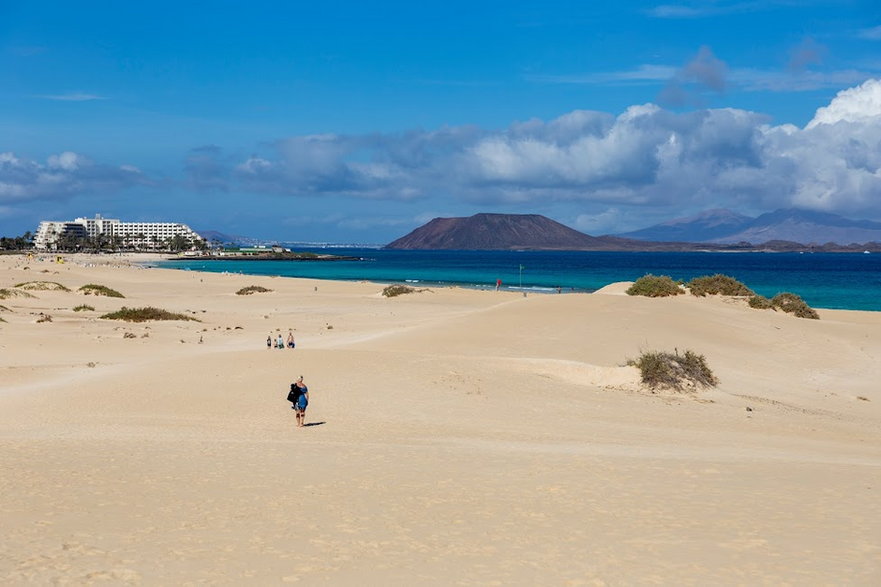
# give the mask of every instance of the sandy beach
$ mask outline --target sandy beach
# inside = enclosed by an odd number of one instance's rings
[[[0,289],[31,281],[58,282],[69,289],[0,299],[0,521],[0,583],[97,584],[568,585],[676,584],[695,585],[878,585],[881,572],[881,313],[822,310],[818,321],[749,308],[740,300],[686,296],[654,300],[623,295],[627,284],[614,284],[594,294],[538,295],[441,287],[385,299],[383,285],[139,268],[141,257],[67,256],[64,261],[0,255]],[[652,393],[640,385],[638,370],[623,364],[646,350],[700,352],[721,381],[717,388],[689,393]],[[98,318],[122,307],[154,306],[199,320],[132,323]],[[306,427],[298,428],[285,395],[299,374],[310,388]],[[82,294],[83,284],[102,284],[123,293],[124,299]],[[266,349],[266,337],[295,335],[297,349]],[[271,292],[235,295],[251,284]]]

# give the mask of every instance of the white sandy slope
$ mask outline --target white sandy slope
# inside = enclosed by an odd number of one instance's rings
[[[0,479],[0,583],[89,584],[285,583],[350,585],[855,584],[878,584],[881,573],[881,313],[822,311],[819,322],[748,308],[742,301],[708,298],[645,299],[626,296],[618,283],[595,294],[534,295],[449,288],[384,299],[381,285],[133,268],[126,258],[71,258],[64,264],[0,256],[0,289],[33,280],[59,281],[72,292],[35,291],[36,298],[0,299]],[[637,370],[621,365],[644,350],[676,350],[702,353],[721,381],[716,389],[691,394],[652,394],[639,387]],[[201,320],[131,324],[98,318],[124,305],[182,312]],[[289,383],[302,373],[312,394],[305,428],[298,429],[284,396]],[[90,282],[122,291],[126,299],[85,296],[75,290]],[[296,350],[266,350],[266,335],[295,333]],[[236,290],[252,283],[274,290],[240,297]],[[73,312],[78,304],[91,304],[95,311]]]

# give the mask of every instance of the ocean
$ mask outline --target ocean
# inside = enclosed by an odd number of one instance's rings
[[[381,283],[409,283],[426,287],[434,285],[494,288],[497,279],[502,280],[502,288],[543,293],[591,292],[611,283],[634,280],[646,274],[664,275],[683,280],[719,273],[738,279],[759,294],[769,297],[781,292],[791,292],[800,295],[811,307],[837,309],[881,311],[881,254],[847,253],[750,253],[689,252],[685,253],[651,252],[511,251],[410,251],[352,248],[312,248],[293,245],[292,250],[359,257],[359,261],[253,261],[241,260],[207,261],[201,260],[161,261],[153,265],[184,270],[282,276],[335,280],[363,280]]]

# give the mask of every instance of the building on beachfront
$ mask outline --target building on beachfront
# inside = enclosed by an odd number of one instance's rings
[[[185,224],[166,222],[124,222],[117,219],[108,219],[97,215],[93,218],[77,218],[72,221],[41,221],[34,239],[35,248],[45,250],[54,249],[62,238],[70,237],[77,238],[93,238],[104,237],[117,240],[121,245],[144,249],[157,249],[166,248],[170,240],[180,236],[194,243],[206,240]]]

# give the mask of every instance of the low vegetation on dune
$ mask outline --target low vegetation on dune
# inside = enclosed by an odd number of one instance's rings
[[[409,286],[404,285],[400,284],[394,284],[386,287],[382,290],[382,295],[386,297],[394,297],[405,294],[413,293],[415,289]]]
[[[807,304],[800,296],[789,292],[785,292],[777,295],[770,299],[760,295],[755,295],[749,299],[748,303],[751,308],[760,309],[768,309],[779,310],[793,315],[800,318],[813,319],[819,319],[818,313]]]
[[[780,293],[770,299],[757,294],[741,282],[727,275],[717,274],[694,278],[685,285],[693,296],[717,295],[746,298],[750,308],[779,310],[801,318],[819,319],[818,313],[807,304],[800,296],[788,292]],[[667,276],[656,276],[649,274],[635,281],[626,292],[627,294],[654,297],[677,295],[684,292],[677,282]]]
[[[640,371],[642,383],[653,390],[670,390],[681,391],[689,389],[713,387],[719,382],[705,361],[705,357],[689,350],[680,355],[677,348],[674,353],[664,352],[643,352],[637,360],[627,360],[627,365],[637,367]]]
[[[274,291],[272,290],[261,286],[252,285],[250,286],[244,287],[237,291],[235,295],[250,295],[254,293],[262,293]]]
[[[743,283],[729,276],[720,274],[716,274],[711,276],[702,276],[693,279],[686,284],[692,295],[702,297],[708,295],[741,296],[751,296],[756,294]]]
[[[795,315],[796,317],[810,319],[819,319],[818,313],[813,309],[799,296],[793,293],[786,292],[777,294],[770,300],[774,308]]]
[[[15,289],[0,288],[0,299],[7,299],[15,297],[32,298],[37,297],[27,292]]]
[[[3,305],[0,305],[0,311],[11,312],[11,310],[7,307]]]
[[[416,293],[427,291],[426,289],[418,289],[402,284],[394,284],[386,287],[382,290],[382,295],[386,297],[394,297],[405,294]]]
[[[768,298],[764,296],[756,294],[749,298],[748,303],[749,307],[756,309],[772,309],[773,305],[772,301]]]
[[[120,310],[100,316],[101,319],[121,320],[131,322],[138,322],[168,320],[199,321],[198,319],[179,313],[174,313],[154,307],[130,308],[123,307]]]
[[[89,305],[84,304],[74,307],[73,310],[74,312],[87,311],[93,311],[96,309],[95,308]]]
[[[656,276],[651,274],[647,274],[634,282],[626,291],[627,294],[632,296],[663,297],[679,295],[683,293],[681,287],[668,276]]]
[[[30,282],[26,282],[15,285],[15,287],[23,290],[44,291],[59,291],[68,292],[71,290],[60,283],[48,281],[32,281]]]
[[[124,298],[124,296],[119,292],[103,285],[93,284],[86,284],[78,289],[86,295],[92,295],[119,298]]]

